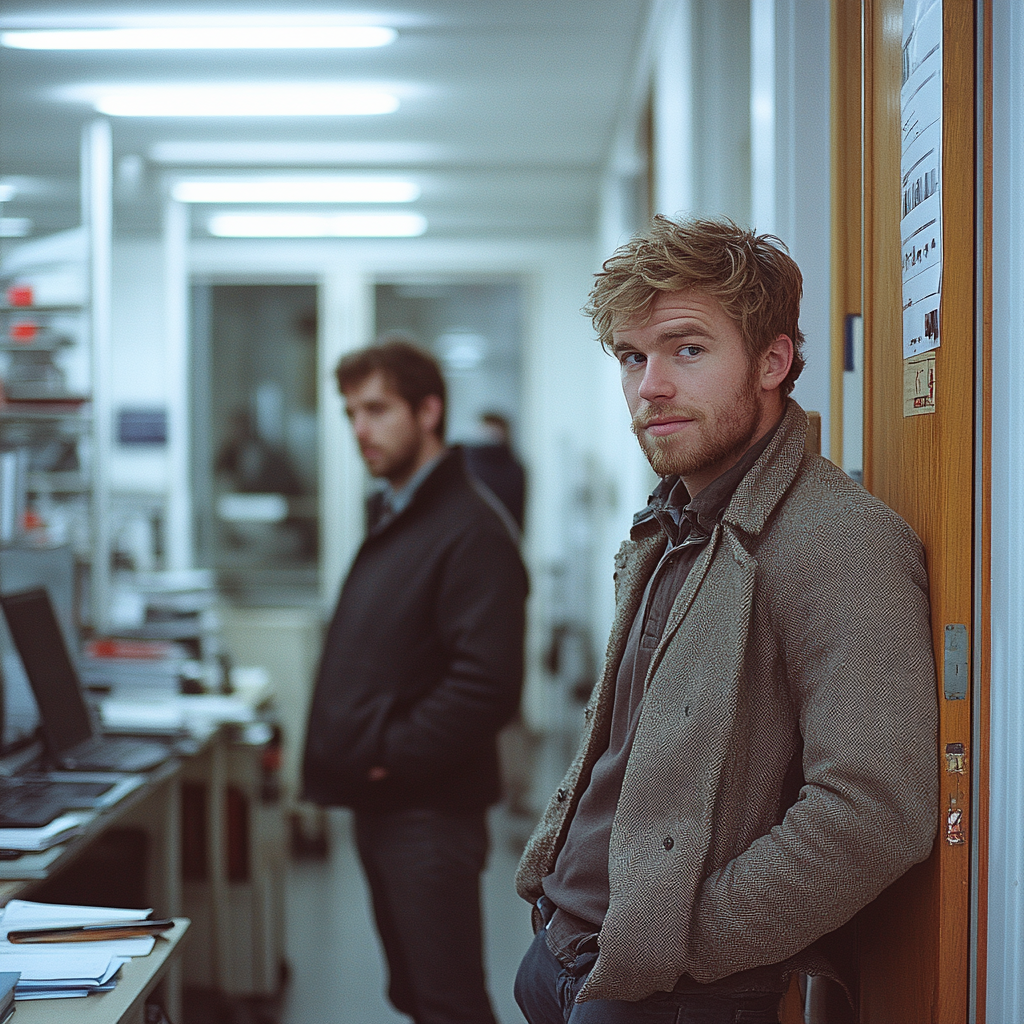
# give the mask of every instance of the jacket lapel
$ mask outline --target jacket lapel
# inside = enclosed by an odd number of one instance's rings
[[[631,539],[623,543],[616,556],[614,578],[615,586],[616,612],[612,625],[606,651],[604,676],[614,679],[647,584],[665,548],[665,536],[656,522],[647,522],[633,530]]]

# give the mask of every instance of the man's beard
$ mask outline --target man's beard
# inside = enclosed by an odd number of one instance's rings
[[[733,459],[738,460],[754,440],[762,413],[761,395],[752,374],[732,403],[725,407],[706,410],[648,403],[633,419],[631,428],[637,437],[642,450],[656,473],[661,477],[677,475],[685,478]],[[694,421],[682,430],[692,435],[687,442],[681,443],[678,432],[664,437],[653,437],[644,429],[655,420],[676,417]],[[713,419],[709,424],[709,412]]]
[[[376,479],[386,479],[390,481],[406,479],[411,476],[421,450],[421,443],[415,438],[410,438],[393,449],[383,448],[382,457],[375,469],[367,462],[365,454],[363,457],[369,471]]]

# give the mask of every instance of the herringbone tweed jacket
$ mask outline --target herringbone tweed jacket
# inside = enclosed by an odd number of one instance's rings
[[[790,399],[782,424],[764,453],[741,482],[676,600],[648,674],[645,696],[611,834],[609,909],[599,936],[600,954],[579,998],[636,1000],[672,988],[683,973],[704,984],[762,964],[836,975],[817,940],[838,928],[916,862],[930,854],[937,826],[936,684],[923,553],[918,537],[902,519],[823,458],[805,452],[806,414]],[[616,672],[645,584],[665,544],[657,524],[641,523],[616,557],[616,609],[603,674],[585,711],[586,728],[579,752],[526,848],[517,875],[517,890],[529,902],[540,897],[593,764],[607,745]]]

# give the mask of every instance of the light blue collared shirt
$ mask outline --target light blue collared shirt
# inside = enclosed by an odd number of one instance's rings
[[[382,492],[384,497],[385,506],[391,516],[398,516],[410,503],[414,495],[420,486],[448,451],[447,447],[446,449],[419,468],[406,484],[396,490],[391,486],[390,482],[385,482]]]

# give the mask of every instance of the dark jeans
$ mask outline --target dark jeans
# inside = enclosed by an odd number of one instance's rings
[[[757,992],[708,995],[685,992],[659,993],[635,1002],[616,1000],[590,1000],[578,1004],[574,1001],[596,960],[597,953],[583,951],[570,967],[563,966],[549,950],[543,930],[537,933],[522,962],[515,983],[515,998],[529,1024],[776,1024],[781,994]]]
[[[419,1024],[496,1024],[484,979],[479,882],[489,846],[483,814],[451,815],[425,807],[378,814],[356,812],[355,819],[357,846],[371,891],[376,923],[389,966],[388,996],[395,1007]]]

